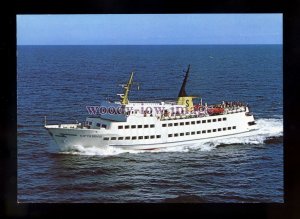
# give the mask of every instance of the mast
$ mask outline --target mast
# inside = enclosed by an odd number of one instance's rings
[[[134,72],[132,72],[130,76],[129,81],[128,80],[127,84],[123,85],[124,91],[124,93],[120,95],[121,99],[121,104],[126,105],[124,104],[128,104],[128,97],[131,86],[133,83],[133,78]]]
[[[185,89],[185,88],[187,81],[189,73],[190,68],[190,64],[189,63],[187,71],[184,73],[186,73],[181,87],[180,91],[178,95],[178,97],[186,97],[187,95]]]

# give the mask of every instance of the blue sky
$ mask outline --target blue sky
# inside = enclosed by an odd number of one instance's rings
[[[282,14],[122,14],[103,14],[101,15],[17,15],[17,44],[20,45],[149,45],[188,44],[282,44]]]

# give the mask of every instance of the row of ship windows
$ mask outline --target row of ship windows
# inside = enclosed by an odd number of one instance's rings
[[[172,123],[168,123],[162,124],[162,127],[172,127],[173,125],[176,126],[191,125],[189,124],[193,125],[203,123],[208,123],[220,121],[225,121],[228,119],[225,117],[216,119],[201,120],[188,122]]]
[[[131,136],[123,137],[111,137],[110,140],[128,140],[132,139],[130,140],[143,139],[150,139],[161,138],[161,135],[153,135],[149,136],[135,136],[129,137]],[[109,140],[109,137],[104,137],[103,140]]]
[[[118,129],[124,129],[122,128],[126,129],[130,129],[129,128],[133,129],[138,128],[150,128],[148,127],[153,128],[156,126],[153,124],[149,124],[151,125],[134,125],[128,126],[130,125],[121,126],[123,125],[119,126],[118,125]]]
[[[227,127],[215,129],[209,130],[205,130],[194,132],[178,133],[173,134],[175,135],[171,134],[168,134],[168,137],[175,137],[187,135],[192,135],[199,134],[203,133],[202,134],[214,132],[224,131],[234,129],[236,129],[236,126],[232,126],[234,127]]]
[[[175,137],[187,135],[203,134],[207,133],[223,131],[234,129],[236,129],[236,126],[232,126],[234,127],[227,127],[215,129],[209,130],[204,130],[195,132],[178,133],[172,134],[168,134],[168,137]],[[153,135],[149,136],[135,136],[129,137],[131,136],[123,137],[111,137],[110,140],[135,140],[140,139],[138,140],[145,139],[150,139],[161,138],[161,135]],[[103,140],[109,140],[109,137],[104,137]]]

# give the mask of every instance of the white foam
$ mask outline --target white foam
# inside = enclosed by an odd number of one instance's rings
[[[215,148],[219,145],[226,144],[263,144],[266,139],[272,137],[279,137],[283,135],[283,119],[271,118],[273,119],[259,119],[256,121],[258,130],[251,132],[241,136],[235,136],[227,138],[201,140],[196,143],[179,143],[175,146],[148,151],[149,150],[126,150],[118,148],[110,147],[111,146],[100,148],[96,147],[92,147],[86,148],[80,145],[75,145],[70,148],[65,148],[64,153],[99,156],[112,156],[117,155],[121,153],[142,153],[149,152],[153,153],[162,152],[189,152],[192,150],[209,151]]]

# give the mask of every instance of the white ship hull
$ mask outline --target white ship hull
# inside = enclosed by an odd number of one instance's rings
[[[80,127],[76,124],[54,125],[46,125],[45,127],[62,150],[71,148],[75,145],[79,145],[83,147],[104,147],[111,146],[126,149],[148,150],[152,149],[161,148],[194,143],[204,140],[213,139],[229,138],[235,136],[247,136],[252,131],[256,129],[253,116],[248,114],[247,116],[245,111],[229,114],[182,119],[170,120],[160,120],[155,117],[144,117],[132,119],[126,122],[112,122],[109,128],[93,128],[91,129]],[[89,118],[95,122],[102,120],[98,118]],[[139,123],[143,128],[137,128]],[[151,129],[150,125],[155,125]],[[126,130],[125,126],[130,126]],[[164,128],[162,124],[166,124]],[[122,129],[118,128],[122,125]],[[150,128],[144,128],[145,126]]]

